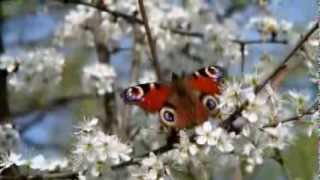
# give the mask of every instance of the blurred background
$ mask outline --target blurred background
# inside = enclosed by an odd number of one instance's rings
[[[21,135],[22,141],[19,151],[28,156],[40,153],[50,158],[57,158],[66,154],[72,141],[72,133],[77,123],[87,117],[104,117],[103,99],[89,94],[83,89],[81,76],[84,67],[97,61],[96,49],[92,46],[87,46],[83,39],[73,39],[66,41],[62,45],[58,43],[57,33],[64,22],[66,15],[76,6],[72,4],[65,4],[52,0],[5,0],[0,2],[0,24],[3,49],[2,55],[19,57],[23,60],[27,55],[28,51],[40,48],[56,48],[58,52],[65,56],[64,66],[62,70],[61,81],[57,84],[45,86],[28,92],[29,85],[24,83],[25,89],[9,87],[9,102],[14,123]],[[225,23],[231,22],[236,25],[229,26],[237,39],[251,40],[260,38],[260,33],[253,29],[248,27],[249,19],[267,13],[277,19],[289,22],[292,30],[285,36],[279,37],[287,40],[288,44],[254,44],[246,47],[246,60],[243,73],[252,72],[256,63],[261,59],[262,54],[271,54],[273,59],[280,59],[288,53],[301,33],[305,32],[312,22],[316,20],[316,1],[306,0],[273,0],[262,2],[258,2],[254,0],[207,0],[211,10],[216,14],[218,21]],[[316,137],[308,138],[303,135],[284,152],[284,159],[288,165],[289,172],[295,175],[296,179],[312,179],[316,163]],[[128,61],[132,55],[130,48],[133,44],[133,37],[128,35],[121,37],[117,49],[111,56],[111,63],[115,69],[117,84],[116,91],[135,83],[131,82],[130,71],[130,65]],[[317,87],[309,80],[308,69],[304,66],[297,65],[285,79],[278,90],[285,91],[289,89],[294,89],[305,94],[310,100],[316,97]],[[252,175],[252,179],[285,179],[282,168],[273,161],[267,161]],[[179,66],[182,69],[175,69],[178,65],[169,71],[188,72],[208,64],[208,60],[194,65]],[[229,67],[228,74],[237,76],[241,73],[238,65]],[[144,79],[139,82],[153,80],[152,75],[144,75],[145,71],[139,76]],[[261,8],[258,3],[266,3],[265,7]],[[228,175],[221,175],[223,180]],[[170,66],[170,63],[163,66]],[[172,1],[173,5],[177,1]],[[50,52],[46,55],[50,56]],[[115,98],[119,101],[119,97]]]

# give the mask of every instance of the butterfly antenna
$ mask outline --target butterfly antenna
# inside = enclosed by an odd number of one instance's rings
[[[175,81],[179,79],[179,75],[175,74],[177,73],[172,73],[172,79],[171,77],[172,81]]]
[[[186,76],[186,72],[184,71],[182,71],[181,77],[185,77]]]

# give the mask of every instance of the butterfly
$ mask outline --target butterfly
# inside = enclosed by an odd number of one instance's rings
[[[126,104],[131,104],[136,105],[143,109],[144,111],[152,113],[159,113],[161,124],[170,127],[176,128],[178,129],[189,128],[202,123],[207,120],[211,116],[217,114],[218,99],[217,96],[221,93],[221,89],[225,72],[221,67],[212,65],[213,66],[208,66],[198,70],[191,74],[187,75],[179,76],[175,74],[172,75],[172,81],[168,83],[151,83],[139,84],[126,89],[120,94]]]

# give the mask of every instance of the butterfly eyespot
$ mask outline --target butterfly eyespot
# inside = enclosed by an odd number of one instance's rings
[[[138,101],[142,99],[144,95],[144,92],[142,88],[138,86],[133,86],[135,87],[131,87],[124,91],[123,95],[126,102],[131,102]]]
[[[219,70],[214,66],[210,66],[206,68],[205,67],[205,72],[208,77],[215,79],[219,78],[220,74],[220,70]]]
[[[162,109],[161,107],[160,114],[160,118],[161,120],[165,125],[172,126],[175,124],[176,118],[176,113],[174,109],[170,107],[163,107]]]
[[[215,97],[211,95],[206,95],[202,97],[202,104],[210,111],[212,111],[216,109],[218,104],[218,99]]]

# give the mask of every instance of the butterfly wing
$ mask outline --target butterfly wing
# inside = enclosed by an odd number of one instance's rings
[[[167,100],[170,94],[170,86],[164,84],[154,83],[146,83],[144,84],[140,84],[126,89],[121,93],[121,97],[123,98],[125,103],[133,104],[137,105],[143,109],[148,112],[158,112]]]
[[[218,102],[216,96],[221,93],[221,84],[224,73],[222,68],[215,66],[209,66],[204,68],[200,69],[189,76],[183,77],[173,76],[172,82],[168,84],[151,83],[141,84],[125,89],[121,94],[121,96],[126,103],[137,105],[147,112],[153,112],[151,113],[159,112],[161,122],[168,126],[179,128],[184,128],[191,127],[197,124],[199,124],[207,120],[209,114],[214,116]]]
[[[211,116],[215,116],[217,115],[219,111],[217,107],[218,107],[218,100],[217,96],[222,93],[221,92],[221,87],[225,73],[223,69],[221,67],[215,66],[207,66],[209,67],[202,68],[195,72],[191,75],[187,77],[187,81],[193,90],[197,92],[199,97],[198,97],[201,103],[199,106],[201,107],[201,104]]]
[[[224,70],[220,67],[216,66],[210,66],[200,69],[192,74],[192,75],[188,77],[188,80],[192,88],[198,91],[203,94],[209,94],[215,96],[221,93],[221,84],[223,80],[225,74]]]

